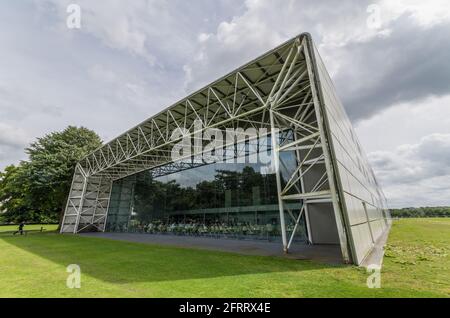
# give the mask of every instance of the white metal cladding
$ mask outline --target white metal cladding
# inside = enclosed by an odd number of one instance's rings
[[[339,184],[341,200],[349,232],[349,238],[353,252],[355,263],[360,264],[371,250],[374,244],[390,226],[390,214],[383,191],[379,185],[364,153],[348,117],[338,97],[334,86],[315,45],[313,46],[321,95],[327,119],[328,128],[335,160],[334,165],[336,170],[336,176]]]
[[[344,261],[359,263],[370,248],[364,236],[378,237],[387,225],[377,209],[385,208],[385,204],[378,186],[357,142],[341,136],[354,135],[345,113],[336,96],[329,78],[308,34],[301,34],[267,53],[194,93],[128,131],[90,154],[78,163],[75,172],[61,232],[76,233],[85,230],[105,230],[108,213],[109,201],[118,199],[111,192],[113,182],[142,171],[151,169],[157,175],[188,168],[195,164],[171,162],[171,150],[183,137],[172,139],[171,134],[177,128],[185,129],[186,135],[193,136],[209,128],[225,129],[230,128],[266,128],[272,137],[273,155],[277,182],[283,249],[287,252],[291,244],[295,230],[291,234],[286,230],[285,219],[290,217],[297,227],[302,216],[306,217],[306,224],[310,235],[309,210],[316,211],[318,206],[329,205],[338,236]],[[278,168],[284,166],[280,154],[285,151],[296,152],[297,167],[288,178],[284,179]],[[365,220],[360,209],[352,208],[355,204],[354,199],[365,203],[367,213]],[[275,138],[277,130],[292,131],[293,138]],[[345,157],[347,152],[356,156],[361,167],[346,161],[355,159]],[[299,201],[302,209],[295,211],[290,208]],[[199,128],[194,124],[200,119],[204,125]],[[129,199],[122,201],[129,207]],[[339,141],[348,143],[342,146]],[[341,173],[345,181],[340,180]],[[317,59],[320,65],[315,65]]]

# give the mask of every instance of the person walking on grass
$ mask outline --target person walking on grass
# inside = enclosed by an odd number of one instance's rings
[[[20,235],[23,235],[24,231],[23,230],[25,224],[22,220],[22,223],[21,221],[18,227],[18,231],[15,231],[13,234],[13,235],[17,235],[15,234],[20,233]]]

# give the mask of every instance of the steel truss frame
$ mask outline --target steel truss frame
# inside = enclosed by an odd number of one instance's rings
[[[308,34],[302,34],[200,90],[152,117],[88,155],[77,164],[61,229],[61,233],[76,233],[86,230],[105,230],[112,182],[151,168],[156,175],[192,168],[195,162],[171,162],[171,149],[187,135],[194,137],[210,128],[224,129],[229,128],[266,128],[271,134],[273,160],[276,176],[283,250],[288,252],[301,219],[305,218],[308,230],[308,236],[311,241],[308,207],[313,204],[327,202],[333,204],[343,258],[347,262],[351,261],[341,207],[333,175],[333,165],[323,117],[323,110],[318,97],[315,74],[311,59],[312,49]],[[296,152],[297,168],[288,175],[281,173],[285,166],[282,159],[282,152]],[[304,203],[299,211],[290,210],[287,203],[294,201]],[[292,131],[292,138],[278,138],[277,131]],[[184,131],[184,135],[176,139],[171,138],[171,133],[177,128]],[[286,218],[294,227],[292,231],[288,231]],[[204,123],[200,128],[195,125],[197,119]]]

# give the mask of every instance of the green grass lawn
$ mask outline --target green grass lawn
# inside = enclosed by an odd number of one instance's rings
[[[25,231],[40,230],[42,226],[46,231],[55,231],[59,225],[55,224],[31,224],[29,225],[25,225],[24,228]],[[2,225],[4,226],[0,226],[0,233],[5,232],[15,231],[18,229],[18,225]]]
[[[382,273],[382,285],[380,289],[370,289],[365,285],[368,275],[364,269],[353,266],[334,266],[312,262],[269,257],[247,256],[229,253],[167,247],[51,233],[39,233],[22,236],[0,235],[0,297],[450,297],[450,259],[448,254],[450,246],[450,219],[408,219],[394,222],[390,237]],[[78,264],[81,268],[81,289],[66,288],[66,267],[70,264]]]

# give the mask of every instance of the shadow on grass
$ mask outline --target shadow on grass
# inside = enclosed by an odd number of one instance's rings
[[[65,267],[70,264],[76,264],[80,265],[82,273],[101,280],[114,283],[147,282],[169,281],[257,274],[296,271],[307,271],[340,266],[312,262],[263,256],[250,256],[231,253],[172,247],[110,240],[106,239],[47,233],[45,234],[35,234],[24,237],[0,236],[0,239],[21,249],[61,265]]]

